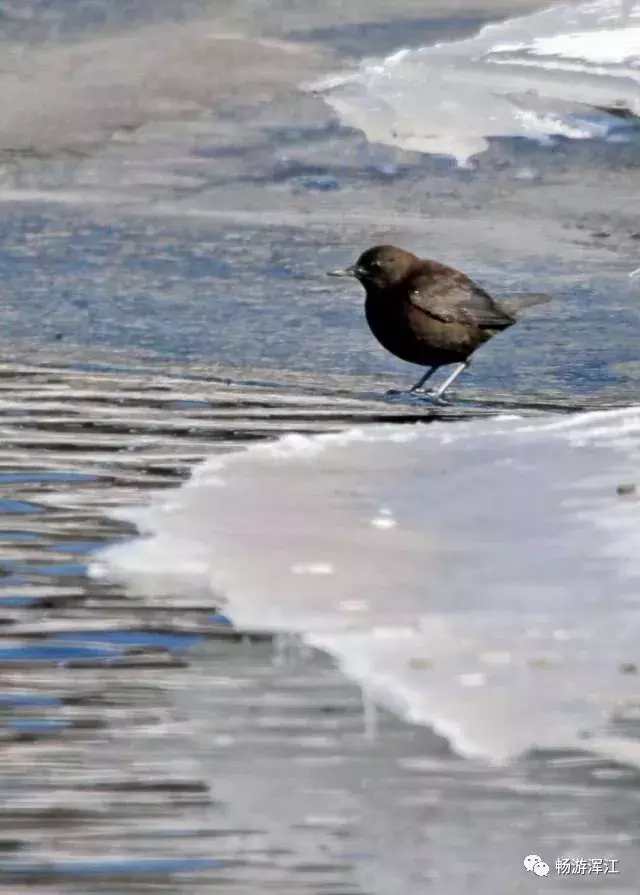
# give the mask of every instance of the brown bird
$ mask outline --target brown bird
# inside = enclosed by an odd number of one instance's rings
[[[514,325],[519,320],[519,312],[528,307],[549,301],[551,297],[538,293],[528,293],[496,300],[463,273],[436,261],[422,259],[407,251],[388,245],[380,245],[366,250],[350,268],[328,272],[330,276],[353,277],[361,283],[366,292],[365,307],[366,320],[373,334],[383,347],[400,359],[430,368],[409,391],[418,392],[439,367],[456,363],[456,368],[438,388],[427,393],[439,400],[445,391],[468,366],[473,352],[496,334]]]

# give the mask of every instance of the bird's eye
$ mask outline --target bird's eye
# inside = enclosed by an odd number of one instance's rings
[[[371,269],[375,270],[379,270],[382,269],[382,265],[380,261],[376,260],[373,260],[370,265]]]

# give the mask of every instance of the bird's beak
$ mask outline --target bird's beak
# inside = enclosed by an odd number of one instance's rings
[[[328,276],[336,277],[349,278],[356,278],[358,274],[358,268],[354,265],[344,269],[340,269],[326,272]]]

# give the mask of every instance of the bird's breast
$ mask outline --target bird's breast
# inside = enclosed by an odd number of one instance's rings
[[[437,320],[414,306],[409,300],[403,301],[401,297],[394,298],[372,294],[367,296],[365,303],[365,316],[372,333],[384,348],[402,360],[425,366],[452,363],[465,358],[478,345],[468,328]]]

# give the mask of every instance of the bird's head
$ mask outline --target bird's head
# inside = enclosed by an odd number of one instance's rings
[[[365,288],[384,289],[398,284],[410,275],[419,262],[416,256],[409,252],[389,245],[382,245],[373,247],[363,252],[353,265],[343,270],[336,270],[328,272],[328,276],[341,277],[351,277],[357,279]]]

